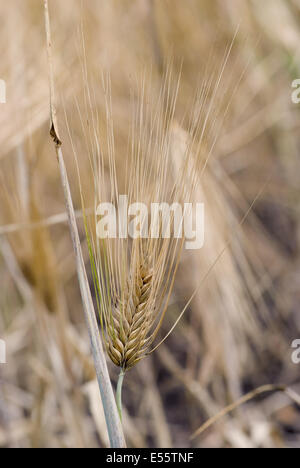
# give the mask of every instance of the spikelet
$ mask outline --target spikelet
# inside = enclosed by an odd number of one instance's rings
[[[110,329],[110,339],[108,345],[108,353],[112,361],[118,366],[124,369],[128,369],[140,361],[147,351],[147,334],[151,321],[151,310],[149,307],[149,301],[151,293],[153,274],[152,270],[146,267],[140,265],[138,269],[136,277],[134,280],[135,287],[131,295],[128,284],[126,295],[126,299],[124,303],[118,299],[113,316],[113,325]]]

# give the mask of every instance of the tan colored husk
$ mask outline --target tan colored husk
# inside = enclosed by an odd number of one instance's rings
[[[146,339],[151,323],[151,309],[149,305],[153,275],[152,269],[140,265],[137,272],[136,278],[133,279],[135,285],[131,295],[129,284],[125,293],[125,303],[118,299],[113,314],[113,326],[110,327],[108,345],[108,353],[112,361],[118,366],[126,370],[134,366],[146,353],[146,347],[148,340]]]

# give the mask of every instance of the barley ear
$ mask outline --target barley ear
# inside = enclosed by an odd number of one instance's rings
[[[48,5],[48,1],[44,0],[45,23],[46,31],[49,73],[50,89],[50,134],[54,142],[63,186],[71,236],[76,259],[76,265],[86,322],[89,334],[96,373],[98,381],[111,447],[118,448],[124,448],[126,446],[121,424],[109,376],[98,327],[86,272],[83,258],[70,189],[65,165],[61,147],[62,143],[59,136],[56,115],[54,96],[54,83],[52,66],[50,24]]]

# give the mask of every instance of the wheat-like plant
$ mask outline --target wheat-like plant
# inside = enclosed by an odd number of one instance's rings
[[[174,233],[174,212],[170,213],[172,230],[167,237],[164,216],[156,218],[157,236],[148,236],[153,220],[149,220],[148,216],[140,217],[140,225],[136,227],[139,234],[132,239],[122,235],[100,238],[95,234],[98,220],[97,207],[100,202],[113,202],[118,218],[123,209],[121,195],[127,195],[129,205],[135,203],[142,203],[150,209],[151,202],[174,204],[189,201],[195,184],[195,165],[198,161],[190,161],[191,146],[187,145],[183,153],[179,171],[175,171],[172,153],[173,125],[175,113],[178,82],[172,87],[168,73],[157,93],[157,99],[153,99],[153,88],[148,90],[144,77],[139,85],[139,95],[134,99],[128,148],[122,148],[123,166],[122,176],[127,182],[119,189],[115,136],[113,126],[110,83],[109,76],[102,77],[105,100],[106,128],[101,132],[97,115],[92,115],[87,119],[82,117],[82,122],[88,122],[88,127],[83,123],[83,128],[89,143],[89,156],[94,184],[95,201],[95,217],[91,219],[85,216],[85,223],[96,299],[103,338],[108,355],[113,363],[121,369],[119,389],[125,372],[136,364],[150,352],[152,344],[160,329],[167,309],[180,259],[184,240]],[[86,94],[86,108],[91,109],[90,94],[87,89]]]
[[[122,195],[126,195],[128,204],[144,203],[149,209],[152,202],[182,205],[193,200],[199,179],[199,173],[204,170],[215,143],[220,104],[214,105],[227,59],[230,53],[229,48],[214,81],[209,73],[203,77],[201,85],[196,91],[195,97],[182,125],[187,129],[185,142],[176,148],[176,132],[180,132],[181,125],[175,125],[180,78],[175,79],[171,64],[167,69],[156,90],[155,80],[146,80],[146,72],[138,84],[138,94],[132,98],[132,110],[128,110],[127,119],[130,123],[127,135],[122,139],[114,129],[111,86],[109,74],[102,76],[105,125],[100,119],[93,101],[94,94],[89,84],[87,69],[83,66],[83,77],[85,85],[83,106],[77,105],[79,111],[89,159],[94,192],[94,219],[84,216],[96,300],[103,338],[108,355],[113,363],[121,369],[117,395],[117,399],[120,413],[120,396],[124,373],[131,368],[153,350],[153,343],[161,327],[168,305],[180,260],[184,239],[173,231],[166,235],[165,218],[150,219],[147,214],[140,217],[139,233],[132,239],[120,233],[124,210]],[[114,236],[97,236],[98,207],[101,202],[111,202],[116,208],[116,215],[119,221],[118,230]],[[156,236],[148,236],[154,220],[157,224]],[[84,191],[81,187],[82,204],[85,208]],[[212,141],[208,148],[206,139],[207,135]],[[79,158],[74,148],[79,173]],[[172,210],[171,222],[175,215]]]

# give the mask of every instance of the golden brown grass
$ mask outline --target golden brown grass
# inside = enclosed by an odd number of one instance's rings
[[[182,116],[194,93],[195,78],[210,60],[208,51],[214,49],[215,63],[221,64],[225,45],[230,43],[239,22],[241,34],[247,37],[246,43],[237,39],[237,54],[233,54],[224,77],[226,82],[233,77],[237,82],[251,59],[251,64],[232,102],[231,109],[199,188],[205,200],[209,234],[203,250],[197,255],[183,254],[160,334],[164,337],[229,236],[233,235],[234,241],[205,283],[175,331],[158,350],[133,368],[125,386],[123,420],[129,446],[191,446],[190,436],[197,427],[252,388],[273,381],[299,387],[299,369],[290,362],[290,344],[298,332],[299,274],[298,236],[299,226],[299,135],[299,108],[289,103],[291,79],[298,77],[299,9],[297,0],[271,1],[267,10],[260,1],[240,2],[233,8],[230,2],[211,2],[204,0],[123,1],[110,2],[89,0],[82,12],[79,2],[53,0],[56,77],[68,118],[77,151],[82,184],[87,208],[94,206],[94,180],[91,175],[87,147],[95,154],[94,135],[82,138],[82,123],[73,98],[83,101],[81,65],[77,60],[78,28],[82,19],[88,57],[87,66],[91,75],[104,67],[110,70],[114,114],[116,171],[119,176],[120,194],[125,190],[124,150],[127,146],[128,122],[131,118],[128,90],[135,87],[135,77],[150,63],[160,66],[170,54],[174,57],[172,75],[177,76],[183,61],[177,116]],[[10,364],[0,368],[0,445],[4,447],[91,447],[108,445],[93,366],[87,345],[88,339],[83,320],[56,161],[48,158],[52,147],[45,143],[48,130],[48,87],[46,57],[35,52],[44,48],[43,13],[38,1],[14,1],[1,4],[1,49],[0,78],[6,79],[10,98],[5,107],[0,107],[1,178],[0,281],[0,337],[8,342]],[[282,395],[276,394],[252,401],[193,442],[196,447],[299,447],[298,410]],[[100,130],[104,141],[106,120],[101,77],[97,76],[91,90],[93,111],[99,114]],[[80,209],[81,203],[72,151],[66,143],[64,150],[75,206]],[[274,170],[274,176],[252,215],[240,230],[235,228],[269,175]],[[35,180],[34,199],[39,211],[34,216],[29,206],[28,184],[24,183],[24,166]],[[109,194],[109,152],[104,148],[103,198]],[[79,229],[86,265],[89,259],[83,225],[79,219]],[[64,314],[51,311],[48,304],[58,304]],[[45,274],[39,281],[33,281],[33,271]],[[113,381],[117,379],[116,368],[108,364]],[[161,74],[154,65],[153,82]],[[53,214],[59,223],[50,225]],[[179,117],[180,129],[187,129]],[[66,131],[62,130],[62,138],[67,141]],[[35,236],[40,236],[35,250]],[[18,157],[21,148],[25,158]]]

